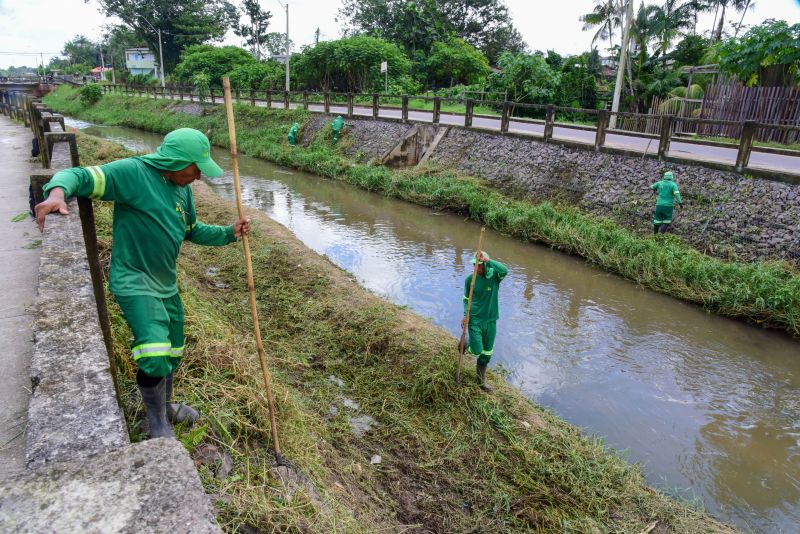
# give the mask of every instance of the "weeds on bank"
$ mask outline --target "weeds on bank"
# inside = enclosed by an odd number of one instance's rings
[[[674,236],[640,237],[608,220],[585,214],[576,208],[547,202],[535,203],[510,198],[484,185],[478,180],[462,177],[451,171],[432,169],[393,171],[381,166],[353,163],[330,145],[325,131],[319,133],[307,148],[289,146],[284,138],[293,121],[304,123],[308,113],[296,110],[269,110],[242,105],[236,107],[239,151],[287,166],[344,181],[371,191],[433,208],[462,213],[499,231],[526,240],[544,242],[553,247],[584,258],[646,287],[703,306],[711,312],[744,319],[800,336],[800,274],[790,265],[779,262],[736,263],[724,261],[704,255]],[[196,116],[170,111],[183,109],[176,102],[108,95],[93,107],[83,107],[74,89],[63,87],[46,99],[49,105],[62,112],[105,124],[124,125],[164,133],[178,127],[190,126],[209,132],[214,144],[228,146],[224,109],[209,106]]]
[[[176,381],[178,397],[201,408],[206,424],[191,431],[183,429],[180,436],[188,449],[211,442],[232,456],[235,469],[222,480],[206,467],[199,468],[204,487],[216,503],[220,524],[231,533],[244,524],[265,532],[395,532],[407,530],[439,532],[638,532],[656,520],[665,532],[725,532],[724,527],[644,486],[640,471],[607,451],[601,442],[582,436],[579,430],[535,406],[506,384],[496,380],[496,394],[485,396],[473,385],[455,386],[454,339],[427,321],[368,293],[338,269],[293,240],[287,231],[261,214],[255,214],[251,239],[262,332],[269,353],[283,453],[313,482],[313,488],[282,483],[273,468],[268,416],[252,334],[241,253],[237,246],[209,248],[186,244],[179,261],[179,283],[186,310],[187,352]],[[118,307],[110,305],[116,359],[128,421],[136,421],[134,370],[128,357],[129,334]],[[195,196],[199,216],[207,223],[226,224],[233,218],[233,207],[200,185]],[[107,203],[96,203],[96,217],[103,264],[109,265],[112,207]],[[101,164],[98,154],[118,153],[85,136],[78,136],[83,164]],[[371,415],[378,425],[361,438],[352,433],[349,418],[358,414]],[[360,404],[356,411],[344,406],[345,397]],[[370,465],[369,458],[376,453],[383,457],[381,464]],[[331,377],[344,381],[342,388]]]

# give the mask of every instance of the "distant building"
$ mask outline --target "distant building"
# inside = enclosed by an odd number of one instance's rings
[[[154,53],[147,48],[131,48],[125,50],[126,67],[129,71],[131,75],[145,74],[154,77],[158,77],[157,70],[157,62]]]

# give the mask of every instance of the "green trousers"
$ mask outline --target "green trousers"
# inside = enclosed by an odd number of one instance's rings
[[[134,337],[131,353],[132,357],[139,367],[146,375],[154,377],[164,377],[174,371],[180,364],[185,345],[184,332],[184,309],[179,294],[170,297],[160,298],[146,295],[124,296],[115,296]]]
[[[673,206],[664,206],[656,205],[653,221],[653,225],[667,224],[671,224],[673,215]]]
[[[471,320],[468,328],[469,338],[469,342],[468,351],[471,355],[476,356],[481,363],[488,364],[493,354],[493,347],[496,335],[496,321],[475,322]]]

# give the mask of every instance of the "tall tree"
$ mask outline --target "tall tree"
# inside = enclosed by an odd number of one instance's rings
[[[262,9],[258,0],[243,0],[240,10],[240,16],[239,21],[234,22],[233,29],[235,34],[245,39],[245,43],[249,46],[253,54],[257,59],[261,59],[262,55],[262,49],[266,41],[267,29],[272,15],[270,11],[266,11]],[[247,23],[241,20],[246,19]]]
[[[158,38],[156,30],[160,30],[163,49],[164,65],[165,69],[170,70],[177,64],[182,49],[188,46],[205,42],[221,40],[227,31],[237,19],[236,8],[226,0],[97,0],[103,13],[120,19],[140,37],[146,41],[151,50],[158,52]]]
[[[692,17],[690,10],[679,0],[666,0],[664,4],[651,11],[654,18],[654,29],[659,41],[659,45],[662,61],[662,68],[666,68],[667,55],[667,51],[676,37],[679,35],[681,30],[687,28],[691,25]]]
[[[719,13],[719,17],[716,21],[717,25],[713,39],[719,42],[722,38],[726,9],[729,8],[736,12],[743,12],[751,2],[748,0],[716,0],[715,5]]]
[[[90,40],[85,35],[76,35],[72,40],[65,42],[62,54],[67,57],[70,65],[76,64],[95,65],[98,63],[98,44]]]
[[[343,6],[339,11],[337,19],[347,23],[346,31],[347,35],[360,34],[369,34],[400,44],[410,56],[415,56],[418,49],[428,54],[434,42],[446,40],[451,37],[458,37],[482,51],[494,63],[503,51],[523,52],[526,46],[511,20],[511,16],[502,0],[343,0]]]
[[[262,48],[269,52],[270,55],[286,55],[286,34],[279,32],[268,32],[265,36]],[[289,41],[289,48],[293,50],[294,44],[291,39]]]
[[[613,39],[616,29],[621,27],[623,18],[623,2],[616,0],[595,0],[595,5],[592,12],[582,15],[579,19],[583,24],[582,30],[587,31],[598,28],[592,40],[592,46],[598,41],[607,39],[609,43],[609,52],[614,48]]]

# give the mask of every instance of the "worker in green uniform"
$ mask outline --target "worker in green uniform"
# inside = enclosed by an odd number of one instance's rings
[[[682,207],[682,201],[678,186],[671,171],[665,172],[662,180],[651,185],[651,189],[658,195],[653,222],[654,234],[665,233],[672,221],[673,211],[675,200]]]
[[[171,402],[174,370],[179,366],[185,349],[183,305],[177,287],[176,261],[183,241],[188,240],[201,245],[218,246],[229,244],[250,231],[250,221],[242,217],[229,226],[207,225],[197,221],[190,183],[200,178],[201,172],[210,177],[221,177],[224,171],[210,158],[210,143],[203,133],[193,129],[183,128],[168,133],[155,153],[115,161],[104,165],[58,171],[44,189],[45,200],[34,208],[40,229],[44,231],[45,217],[52,212],[67,214],[66,197],[79,196],[115,202],[109,286],[117,301],[134,336],[131,354],[138,367],[137,382],[146,410],[151,437],[174,437],[171,422],[193,422],[200,416],[196,409]]]
[[[478,260],[477,273],[472,298],[469,317],[469,325],[466,324],[467,305],[473,276],[471,273],[465,280],[464,293],[464,317],[462,321],[462,328],[468,326],[469,341],[468,352],[477,358],[476,367],[478,384],[486,391],[491,391],[491,387],[486,383],[485,375],[488,364],[493,354],[493,347],[496,335],[496,323],[499,317],[498,296],[500,283],[508,273],[508,268],[504,264],[490,259],[486,251],[481,251],[480,258],[473,257],[473,266]]]

